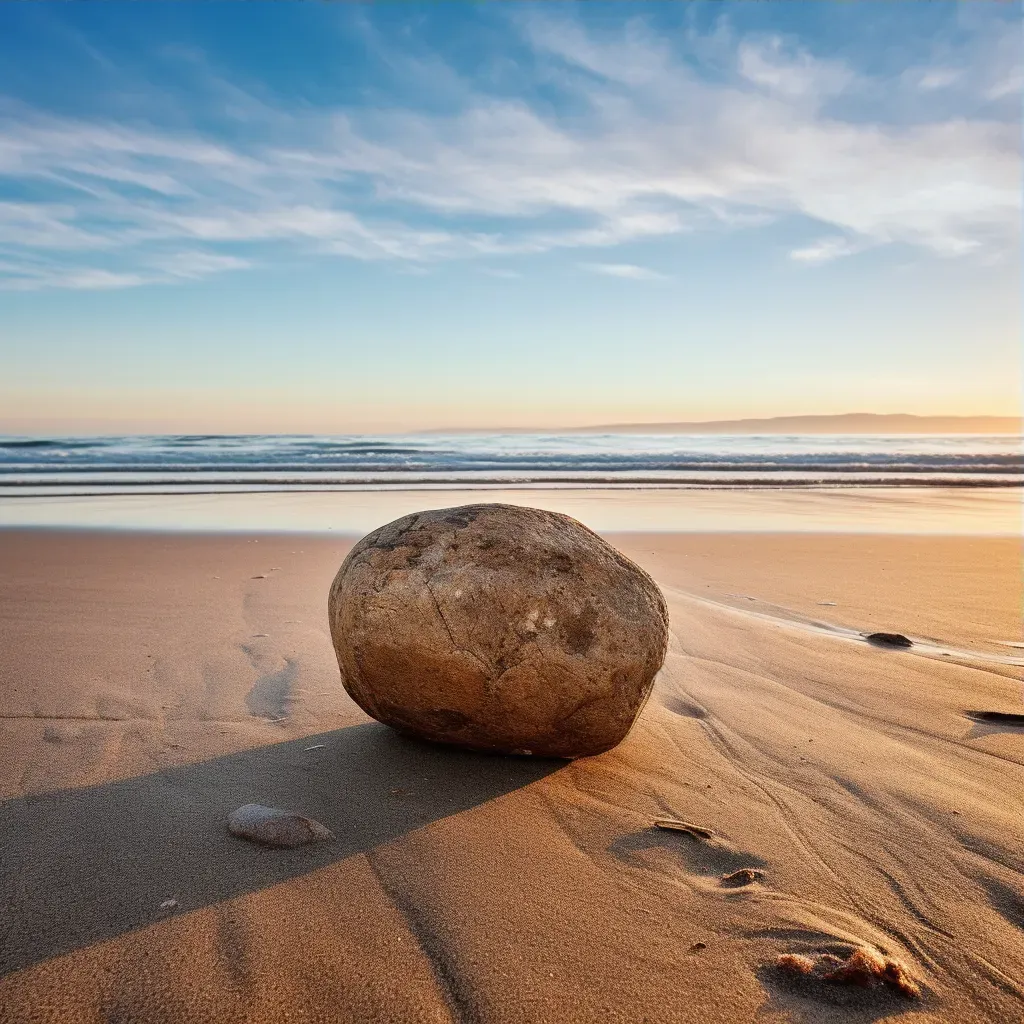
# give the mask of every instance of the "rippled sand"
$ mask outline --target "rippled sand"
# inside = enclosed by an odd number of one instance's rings
[[[348,542],[323,538],[0,532],[0,852],[0,1020],[7,1021],[463,1021],[499,1022],[874,1021],[904,1014],[918,1021],[1012,1021],[1024,1012],[1024,728],[969,717],[970,711],[1024,712],[1020,679],[1021,542],[1010,538],[961,537],[633,534],[615,540],[664,586],[672,614],[673,643],[654,695],[627,741],[606,755],[569,764],[477,756],[400,739],[363,716],[341,690],[326,627],[326,590]],[[866,943],[901,961],[924,990],[919,1003],[893,993],[800,983],[776,969],[779,954],[843,951]],[[226,834],[226,813],[249,801],[290,808],[320,820],[336,834],[333,843],[291,851],[260,850]],[[903,631],[918,644],[908,652],[872,647],[860,635],[873,630]],[[653,828],[655,818],[680,818],[713,832],[711,839]],[[722,878],[744,867],[762,874],[746,885]]]

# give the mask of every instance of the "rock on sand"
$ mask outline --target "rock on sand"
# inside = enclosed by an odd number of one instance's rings
[[[580,523],[564,515],[516,506],[481,504],[412,514],[372,532],[353,548],[334,579],[329,598],[330,627],[345,689],[370,716],[405,733],[475,749],[571,758],[605,752],[625,737],[648,697],[667,648],[668,614],[661,591],[645,572]]]
[[[875,632],[865,635],[865,639],[871,644],[879,646],[899,648],[909,648],[914,646],[912,641],[906,636],[900,633],[884,632]]]
[[[228,817],[228,829],[232,834],[267,846],[292,848],[331,838],[333,834],[318,821],[290,811],[250,803],[239,808]]]

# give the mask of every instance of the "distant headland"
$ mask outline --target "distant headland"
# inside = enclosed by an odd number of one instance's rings
[[[705,421],[689,421],[646,423],[617,423],[582,427],[486,429],[470,428],[437,429],[422,432],[431,434],[502,433],[539,433],[572,434],[609,433],[644,434],[809,434],[921,435],[940,434],[975,434],[1018,435],[1022,433],[1022,421],[1020,417],[847,413],[830,415],[803,415]]]

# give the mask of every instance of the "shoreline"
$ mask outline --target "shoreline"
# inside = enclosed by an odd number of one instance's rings
[[[182,532],[310,533],[363,535],[378,526],[425,507],[445,507],[486,502],[530,505],[568,514],[600,532],[857,533],[940,534],[1014,536],[1020,534],[1024,492],[1022,488],[873,487],[701,488],[536,488],[392,488],[342,491],[295,492],[147,494],[0,498],[0,527],[93,527]]]
[[[1024,482],[1020,477],[999,479],[950,477],[932,479],[887,477],[849,479],[735,479],[714,481],[694,479],[669,482],[655,479],[623,480],[611,477],[582,481],[571,479],[443,480],[404,481],[398,484],[375,481],[355,483],[325,483],[307,486],[294,482],[254,484],[225,481],[205,489],[201,484],[168,485],[163,489],[157,484],[113,485],[87,490],[75,489],[76,485],[63,482],[0,483],[0,498],[43,497],[117,497],[138,494],[151,496],[282,493],[302,494],[464,490],[469,489],[486,491],[512,488],[526,490],[620,490],[637,491],[660,490],[677,491],[722,490],[835,490],[871,488],[987,488],[1022,489]]]

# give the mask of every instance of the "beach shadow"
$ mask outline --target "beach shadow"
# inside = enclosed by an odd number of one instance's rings
[[[968,710],[963,714],[974,723],[967,734],[966,739],[974,739],[994,734],[1015,734],[1024,736],[1024,715],[1020,714],[973,710]]]
[[[479,805],[545,777],[566,764],[561,761],[476,754],[405,738],[375,722],[220,757],[101,786],[28,796],[0,803],[0,976],[164,919],[163,900],[177,900],[173,913],[186,912],[268,887],[371,849],[445,817]],[[266,849],[229,836],[225,823],[228,813],[249,801],[286,808],[318,819],[336,834],[330,842],[293,850]]]
[[[983,876],[976,878],[984,889],[994,910],[1013,926],[1024,932],[1024,891],[1015,890],[996,878]]]

